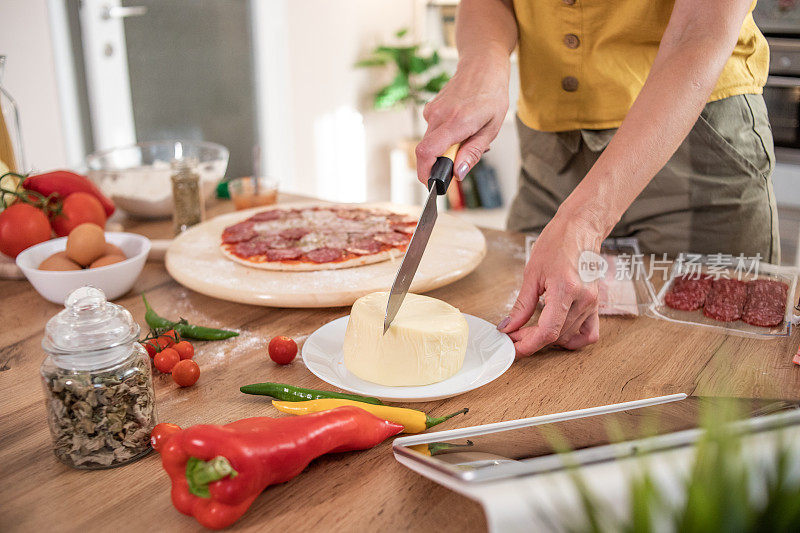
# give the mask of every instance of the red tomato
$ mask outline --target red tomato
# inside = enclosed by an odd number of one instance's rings
[[[186,341],[181,341],[176,344],[172,347],[178,352],[181,360],[192,359],[194,354],[194,350],[193,346],[190,342]]]
[[[177,363],[172,370],[172,377],[175,383],[182,387],[186,387],[194,385],[198,381],[200,374],[200,369],[197,363],[190,359],[185,359]]]
[[[157,369],[163,373],[170,373],[180,360],[180,357],[177,351],[172,348],[165,348],[154,356],[154,364]]]
[[[172,423],[159,423],[152,430],[150,438],[151,447],[155,450],[159,452],[165,443],[175,434],[181,430],[179,425]]]
[[[52,216],[51,221],[52,228],[58,236],[66,236],[77,226],[83,223],[93,223],[98,225],[102,228],[105,228],[106,218],[105,210],[99,200],[91,194],[84,192],[73,192],[63,199],[61,213]]]
[[[277,336],[272,338],[268,346],[268,353],[271,359],[278,364],[284,365],[290,363],[296,356],[298,349],[296,342],[291,338],[284,336]]]
[[[151,359],[155,357],[155,356],[160,350],[160,348],[155,340],[149,340],[143,343],[142,343]]]
[[[162,348],[172,347],[180,341],[180,337],[178,333],[173,329],[171,329],[162,334],[158,336],[158,340],[159,344]]]
[[[0,213],[0,252],[14,258],[26,248],[50,239],[52,232],[46,216],[42,211],[30,205],[21,203],[12,205]]]

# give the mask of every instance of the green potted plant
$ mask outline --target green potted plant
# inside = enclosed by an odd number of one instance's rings
[[[407,108],[411,114],[412,138],[406,142],[410,148],[409,161],[414,162],[413,150],[423,133],[420,118],[420,107],[441,90],[450,78],[449,74],[441,69],[439,54],[434,50],[429,54],[422,52],[419,42],[406,45],[379,45],[370,52],[369,56],[357,62],[355,66],[361,68],[392,67],[395,72],[391,82],[378,90],[373,96],[373,108],[378,110]],[[405,28],[396,32],[395,36],[398,41],[403,40],[409,32]]]
[[[579,469],[573,469],[573,480],[580,496],[582,514],[578,518],[580,524],[567,530],[585,533],[628,532],[633,533],[652,533],[667,531],[698,533],[711,532],[727,532],[754,533],[763,531],[778,532],[800,531],[800,483],[797,478],[797,453],[791,451],[791,443],[780,434],[770,451],[774,461],[764,463],[752,460],[743,448],[743,436],[728,425],[738,418],[730,408],[722,413],[708,413],[703,424],[705,434],[698,444],[691,469],[681,483],[685,497],[682,501],[674,502],[668,497],[644,463],[640,475],[631,478],[629,484],[629,499],[625,516],[616,516],[601,498],[590,490]]]

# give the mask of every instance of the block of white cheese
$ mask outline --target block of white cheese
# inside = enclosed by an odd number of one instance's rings
[[[440,300],[415,294],[407,294],[389,329],[383,334],[384,317],[388,299],[388,292],[375,292],[359,298],[353,305],[346,332],[343,346],[345,366],[349,372],[364,380],[387,386],[417,386],[435,383],[446,379],[457,373],[462,367],[467,347],[468,327],[465,319],[458,309]]]

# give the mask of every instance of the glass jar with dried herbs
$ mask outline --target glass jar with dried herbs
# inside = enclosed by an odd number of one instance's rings
[[[202,221],[204,217],[204,205],[202,193],[202,184],[199,175],[196,170],[197,162],[191,159],[180,159],[172,161],[171,166],[173,173],[171,177],[174,207],[173,214],[173,228],[176,236]]]
[[[147,454],[151,450],[149,436],[156,422],[155,401],[149,355],[138,342],[139,327],[125,308],[107,301],[102,291],[92,287],[82,287],[72,292],[66,299],[65,308],[47,323],[42,346],[48,354],[40,369],[44,387],[49,422],[56,457],[70,466],[83,469],[102,469],[129,463]]]

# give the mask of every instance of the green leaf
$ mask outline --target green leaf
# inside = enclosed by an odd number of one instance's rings
[[[411,71],[416,74],[420,74],[428,70],[434,66],[440,63],[440,59],[438,53],[434,51],[431,56],[427,57],[416,55],[413,58],[411,66]]]
[[[425,58],[415,55],[409,58],[409,71],[415,74],[419,74],[427,70],[428,66]]]
[[[379,56],[374,56],[355,62],[354,66],[359,68],[370,67],[384,66],[389,63],[390,58],[383,57]]]
[[[397,105],[409,97],[410,89],[408,78],[402,73],[398,73],[393,82],[380,90],[374,97],[374,105],[375,109],[387,109]]]
[[[388,55],[395,56],[402,53],[416,53],[419,45],[405,46],[390,46],[382,45],[375,48],[375,53],[380,54],[384,53]]]
[[[397,38],[401,38],[405,36],[408,32],[408,28],[403,28],[399,30],[395,34]]]
[[[450,76],[444,72],[430,79],[421,89],[426,92],[433,93],[438,93],[450,79]]]

